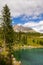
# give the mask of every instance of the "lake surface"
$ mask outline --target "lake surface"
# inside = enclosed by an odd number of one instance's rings
[[[41,48],[42,49],[37,48],[39,49],[28,49],[22,50],[24,49],[17,51],[14,52],[14,56],[15,56],[17,60],[21,60],[22,64],[23,65],[43,65],[43,49]]]

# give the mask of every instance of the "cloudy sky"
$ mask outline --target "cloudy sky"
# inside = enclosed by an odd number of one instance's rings
[[[7,0],[0,0],[0,14],[1,16],[1,12],[4,5],[7,4],[9,6],[12,18],[12,24],[16,24],[21,25],[28,27],[32,27],[34,29],[38,31],[43,32],[43,0],[9,0],[11,1]]]

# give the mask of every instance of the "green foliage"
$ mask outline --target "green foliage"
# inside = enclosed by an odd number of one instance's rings
[[[5,57],[4,55],[0,55],[0,64],[3,65],[10,65],[9,57],[7,56]]]
[[[37,45],[39,43],[38,39],[37,41]]]
[[[6,4],[5,7],[3,9],[3,22],[4,20],[3,25],[3,34],[5,41],[5,43],[9,46],[11,46],[13,42],[14,37],[14,33],[11,23],[12,23],[10,14],[10,10]]]
[[[39,44],[43,45],[43,41],[39,41]]]
[[[4,56],[1,56],[0,59],[0,64],[2,65],[6,65],[5,59]]]
[[[19,40],[20,42],[21,40],[21,30],[18,34]]]
[[[35,40],[33,38],[33,43],[35,43]]]
[[[3,15],[2,13],[3,17],[3,39],[7,48],[9,48],[8,53],[9,51],[8,55],[10,60],[9,59],[10,64],[8,65],[12,65],[12,61],[11,54],[12,56],[11,52],[12,54],[12,49],[14,37],[14,33],[11,23],[12,23],[11,19],[10,10],[6,4],[4,8],[3,6]]]
[[[22,44],[27,44],[27,36],[23,36],[22,39]]]

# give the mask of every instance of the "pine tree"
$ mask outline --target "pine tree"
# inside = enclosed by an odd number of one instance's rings
[[[12,23],[11,18],[10,10],[6,4],[4,8],[3,6],[3,15],[2,13],[3,17],[3,28],[4,36],[4,40],[7,48],[8,47],[9,48],[9,52],[10,64],[8,65],[12,65],[11,61],[12,63],[11,55],[12,47],[13,43],[14,33],[11,23]]]
[[[27,44],[27,36],[25,34],[22,39],[23,44]]]

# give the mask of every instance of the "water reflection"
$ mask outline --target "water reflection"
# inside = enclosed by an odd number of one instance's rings
[[[42,48],[40,49],[30,49],[22,50],[24,49],[17,51],[14,52],[14,56],[15,56],[17,60],[21,60],[22,64],[23,65],[43,65],[43,49]]]

